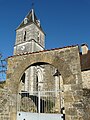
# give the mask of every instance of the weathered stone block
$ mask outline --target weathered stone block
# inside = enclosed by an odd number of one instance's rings
[[[76,116],[77,115],[77,111],[76,108],[67,108],[66,112],[65,110],[66,114],[67,114],[71,116]]]
[[[83,89],[83,96],[90,97],[90,89]]]
[[[82,88],[81,84],[72,84],[71,86],[71,90],[74,91],[82,89]]]
[[[64,98],[65,102],[70,102],[74,101],[73,97],[73,93],[71,92],[65,92],[64,94]]]
[[[74,103],[73,106],[74,107],[78,108],[79,109],[83,109],[84,107],[83,103],[79,102],[78,103]]]

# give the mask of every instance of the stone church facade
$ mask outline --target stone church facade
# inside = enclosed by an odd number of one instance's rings
[[[65,120],[89,120],[90,118],[90,114],[89,116],[90,110],[90,50],[89,52],[88,47],[85,43],[81,46],[82,52],[80,52],[80,48],[78,45],[48,50],[45,50],[45,34],[41,26],[40,22],[37,18],[33,9],[30,12],[16,30],[16,40],[14,48],[14,55],[8,58],[7,78],[5,82],[1,83],[0,84],[0,120],[16,120],[17,113],[18,107],[20,104],[20,102],[17,97],[21,92],[27,92],[31,94],[29,95],[36,95],[35,91],[41,90],[42,91],[56,91],[55,96],[60,88],[63,100],[57,102],[60,96],[58,94],[55,99],[56,99],[55,107],[53,108],[55,112],[59,109],[65,108]],[[61,108],[58,107],[59,103],[60,102],[62,103]],[[21,108],[24,110],[26,109]]]

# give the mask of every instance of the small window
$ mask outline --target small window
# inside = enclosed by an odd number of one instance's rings
[[[26,84],[25,83],[25,72],[21,78],[22,83]]]
[[[38,32],[38,34],[37,41],[40,42],[40,32]]]
[[[36,75],[36,91],[38,91],[38,75]]]
[[[24,37],[24,41],[26,41],[26,32],[25,30]]]
[[[24,18],[24,24],[27,24],[28,22],[28,18]]]

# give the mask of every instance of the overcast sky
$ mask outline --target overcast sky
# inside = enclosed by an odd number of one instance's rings
[[[80,45],[83,43],[87,43],[90,48],[90,0],[34,0],[35,2],[34,9],[39,20],[40,18],[41,24],[46,34],[46,49],[57,48],[66,46],[79,44]],[[31,9],[32,8],[31,3],[32,5],[32,0],[0,0],[0,52],[2,52],[4,58],[6,58],[9,56],[13,55],[13,47],[16,39],[15,30],[27,14]]]

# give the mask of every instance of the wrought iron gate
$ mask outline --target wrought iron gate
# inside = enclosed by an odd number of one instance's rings
[[[23,92],[19,93],[17,101],[18,105],[17,120],[56,120],[54,119],[59,120],[63,120],[63,114],[62,116],[60,109],[61,111],[61,104],[60,95],[60,91],[57,91],[57,93],[54,91],[35,91],[31,92]]]

